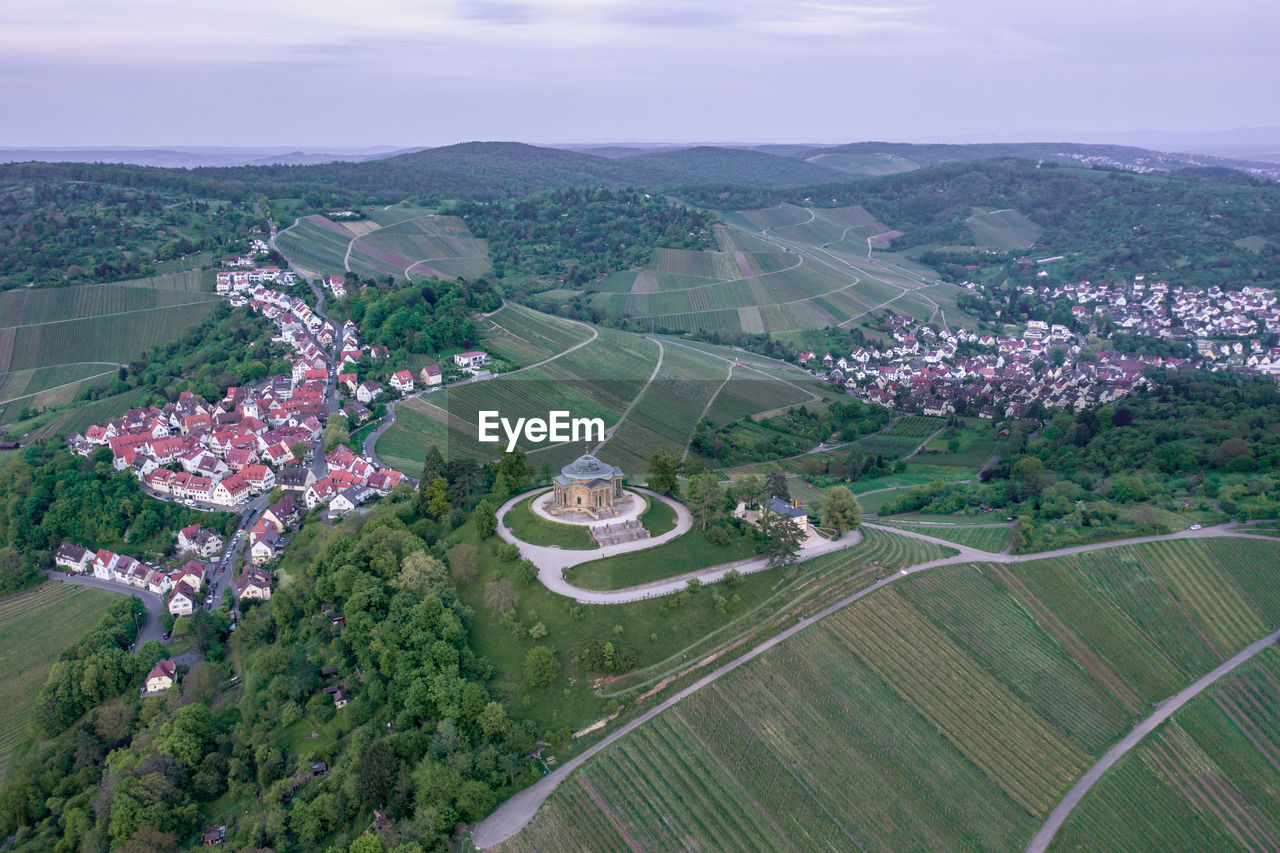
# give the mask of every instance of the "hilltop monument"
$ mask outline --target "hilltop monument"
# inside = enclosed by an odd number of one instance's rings
[[[582,513],[596,520],[616,517],[620,512],[630,509],[633,497],[622,488],[623,473],[620,468],[601,461],[589,453],[585,453],[564,468],[553,481],[553,492],[543,505],[547,512],[556,516]]]

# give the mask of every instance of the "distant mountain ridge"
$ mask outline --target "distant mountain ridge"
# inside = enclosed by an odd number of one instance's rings
[[[384,146],[328,152],[308,150],[304,148],[242,147],[122,147],[0,147],[0,163],[33,161],[125,164],[166,168],[220,167],[279,164],[306,165],[341,161],[360,162],[416,152],[422,148],[393,148]]]
[[[258,152],[257,162],[230,166],[156,167],[62,163],[13,163],[0,166],[0,175],[58,180],[120,180],[196,192],[246,192],[251,185],[271,194],[292,194],[297,186],[399,199],[414,196],[481,200],[518,197],[556,189],[593,187],[666,191],[699,188],[784,189],[842,184],[944,164],[1011,158],[1151,172],[1191,169],[1231,169],[1269,180],[1280,180],[1280,164],[1240,161],[1200,154],[1172,154],[1129,146],[1051,143],[924,144],[865,142],[836,146],[797,145],[748,147],[699,146],[680,148],[605,146],[602,154],[514,142],[471,142],[404,152],[375,152],[358,155],[364,159],[298,163],[262,162],[328,156],[303,152]],[[134,169],[144,170],[128,180],[119,170]],[[226,156],[216,148],[202,156]]]

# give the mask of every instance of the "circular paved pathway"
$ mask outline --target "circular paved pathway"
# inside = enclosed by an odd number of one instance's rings
[[[646,489],[631,487],[632,491],[666,503],[674,509],[677,519],[675,529],[657,537],[593,550],[571,550],[531,545],[518,539],[504,523],[504,516],[515,504],[528,498],[532,494],[527,492],[509,499],[498,510],[498,534],[503,540],[519,545],[522,555],[532,560],[539,569],[538,579],[551,591],[582,603],[597,604],[619,604],[676,593],[684,589],[688,580],[697,577],[703,584],[719,582],[731,568],[744,575],[768,569],[766,558],[760,557],[698,569],[653,583],[606,591],[587,590],[573,585],[563,578],[563,570],[586,562],[629,552],[649,549],[666,543],[692,529],[691,515],[684,504]],[[860,531],[833,541],[811,536],[799,553],[799,559],[804,560],[856,545],[862,538]]]

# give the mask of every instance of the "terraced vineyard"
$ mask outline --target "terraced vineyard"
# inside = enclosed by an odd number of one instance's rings
[[[712,330],[725,332],[780,333],[854,323],[879,307],[889,306],[927,321],[940,307],[957,312],[953,287],[933,284],[934,273],[895,256],[887,261],[867,256],[878,235],[886,239],[898,234],[860,207],[812,210],[786,204],[771,209],[723,213],[725,225],[713,229],[719,250],[710,252],[659,249],[652,268],[618,273],[602,282],[591,304],[618,317],[649,320],[666,331]]]
[[[12,750],[25,738],[28,715],[38,693],[59,653],[77,639],[84,626],[93,624],[101,612],[117,598],[114,594],[86,587],[50,582],[36,589],[0,601],[0,782]]]
[[[1265,605],[1255,606],[1235,583],[1264,569],[1231,570],[1229,561],[1260,563],[1275,577],[1280,543],[1217,539],[1107,549],[1070,557],[1013,564],[953,565],[910,576],[859,601],[732,672],[611,746],[561,786],[524,830],[502,846],[504,850],[609,849],[642,840],[645,849],[955,849],[972,847],[1022,849],[1053,806],[1092,762],[1158,702],[1268,630],[1258,608],[1275,608],[1280,593],[1268,592]],[[1271,650],[1186,709],[1108,776],[1067,823],[1058,846],[1091,849],[1149,849],[1160,838],[1179,848],[1222,849],[1270,844],[1280,823],[1280,652]],[[1191,578],[1210,576],[1227,586],[1207,589]]]
[[[564,352],[546,364],[410,399],[397,405],[397,423],[379,439],[377,453],[388,464],[410,471],[418,469],[426,447],[435,442],[445,453],[484,460],[494,455],[494,446],[477,443],[478,410],[497,410],[505,417],[546,417],[551,410],[568,410],[574,418],[602,418],[610,435],[600,453],[632,476],[643,477],[651,454],[662,447],[682,452],[704,411],[724,385],[724,410],[741,416],[814,399],[815,395],[788,380],[778,381],[773,372],[807,382],[805,373],[773,361],[767,374],[763,368],[736,367],[740,353],[719,347],[690,347],[681,342],[665,341],[662,366],[655,377],[659,351],[653,339],[598,327],[598,338],[569,353],[568,348],[587,339],[587,328],[511,304],[493,315],[484,340],[498,353],[519,363],[534,364]],[[559,467],[583,452],[581,442],[530,448],[533,465]],[[739,381],[723,383],[732,364]],[[763,365],[768,362],[757,358],[741,364]],[[653,376],[642,398],[635,399]],[[619,417],[630,408],[626,418],[618,426]]]
[[[1270,648],[1201,694],[1111,769],[1075,809],[1059,831],[1051,849],[1189,849],[1212,850],[1272,848],[1280,834],[1280,650]]]
[[[588,339],[591,335],[588,327],[545,314],[511,303],[481,322],[482,346],[518,366],[525,366],[544,360]]]
[[[481,276],[491,270],[486,241],[473,238],[461,219],[420,209],[370,210],[368,220],[357,220],[347,225],[319,215],[305,216],[276,236],[276,245],[296,266],[314,275],[335,275],[350,270],[370,277],[473,278]]]
[[[45,409],[69,404],[86,385],[107,383],[120,364],[138,359],[148,348],[171,340],[209,316],[219,300],[211,293],[213,281],[207,272],[185,272],[114,284],[8,291],[0,294],[0,414],[0,420],[9,420],[24,408]]]
[[[479,277],[490,270],[486,241],[473,238],[461,219],[431,214],[407,219],[358,236],[351,247],[350,262],[352,270],[368,275],[381,276],[435,278]]]
[[[905,523],[890,517],[879,519],[875,522],[895,528],[920,533],[975,548],[996,553],[1004,551],[1010,544],[1012,529],[1006,525],[995,526],[961,525],[930,523]]]
[[[975,212],[967,221],[976,243],[979,247],[1001,251],[1008,251],[1028,248],[1033,245],[1043,229],[1018,211],[1013,209]]]
[[[317,276],[340,275],[346,270],[346,254],[348,245],[356,235],[345,227],[322,216],[316,215],[301,218],[293,225],[276,234],[275,243],[278,250],[300,269]]]

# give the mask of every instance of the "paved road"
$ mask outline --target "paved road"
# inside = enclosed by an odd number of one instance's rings
[[[1280,640],[1280,630],[1253,643],[1206,675],[1163,702],[1153,714],[1141,722],[1096,762],[1068,792],[1053,811],[1027,847],[1028,853],[1044,853],[1069,814],[1088,792],[1116,762],[1176,711],[1197,695],[1239,666]]]
[[[164,630],[159,620],[164,611],[164,604],[161,597],[149,591],[88,576],[77,575],[69,578],[63,570],[46,570],[45,574],[50,579],[105,590],[116,594],[137,596],[147,609],[146,619],[141,624],[137,642],[134,647],[134,651],[144,643],[151,640],[162,641]]]
[[[838,601],[710,673],[625,725],[545,777],[505,802],[474,829],[472,839],[478,850],[490,847],[507,839],[524,827],[555,788],[587,760],[649,720],[791,636],[864,597],[903,577],[942,566],[970,562],[1020,562],[1025,555],[994,554],[910,531],[899,530],[865,522],[865,526],[955,549],[960,552],[952,556],[910,566]],[[1274,541],[1273,537],[1241,533],[1236,523],[1160,536],[1137,537],[1026,555],[1026,559],[1042,559],[1153,541],[1234,536]],[[1278,634],[1260,640],[1219,668],[1223,674],[1247,658],[1250,651],[1255,654],[1277,638]],[[1181,693],[1161,707],[1175,710]],[[1198,689],[1214,681],[1216,670],[1205,679],[1212,679]],[[1182,699],[1183,703],[1194,695],[1193,691]],[[1188,691],[1199,685],[1199,680]]]

